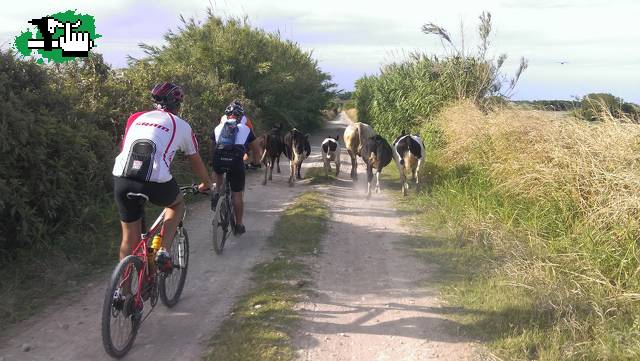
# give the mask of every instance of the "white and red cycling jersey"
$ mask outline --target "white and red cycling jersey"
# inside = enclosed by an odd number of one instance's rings
[[[158,109],[152,111],[136,113],[130,116],[127,122],[121,153],[116,157],[112,175],[121,177],[125,177],[132,168],[144,166],[145,158],[137,157],[136,144],[142,143],[149,145],[145,148],[145,153],[148,160],[148,170],[145,170],[145,181],[164,183],[171,180],[170,166],[177,150],[181,150],[187,155],[192,155],[198,153],[198,144],[195,136],[189,124],[178,116],[166,111]]]

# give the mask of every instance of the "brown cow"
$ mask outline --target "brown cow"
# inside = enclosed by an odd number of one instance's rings
[[[357,161],[356,156],[362,156],[362,149],[368,139],[376,135],[373,129],[368,124],[357,122],[347,126],[344,132],[343,138],[346,148],[351,160],[351,176],[352,180],[357,181]]]
[[[310,135],[301,133],[300,131],[294,128],[285,135],[284,140],[284,153],[290,161],[290,172],[289,185],[294,186],[294,176],[298,179],[302,179],[301,174],[301,167],[303,160],[309,156],[311,152],[310,144],[308,139]]]

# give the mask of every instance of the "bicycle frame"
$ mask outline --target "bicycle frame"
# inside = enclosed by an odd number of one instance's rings
[[[150,268],[149,261],[149,250],[151,245],[151,241],[154,236],[160,232],[164,224],[164,220],[166,209],[163,209],[152,225],[146,233],[142,233],[140,241],[133,251],[132,255],[139,258],[143,263],[143,271],[138,276],[138,292],[136,294],[135,303],[136,307],[140,306],[144,301],[142,299],[142,286],[151,282],[155,282],[156,271],[155,267]],[[176,232],[182,227],[187,211],[186,206],[177,227]],[[143,214],[141,228],[142,226],[143,231],[146,227]],[[128,270],[124,277],[123,282],[129,279]],[[179,258],[179,264],[183,265],[183,260]]]

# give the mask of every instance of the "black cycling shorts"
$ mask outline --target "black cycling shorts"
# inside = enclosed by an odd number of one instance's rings
[[[220,175],[226,172],[228,177],[229,177],[230,187],[233,192],[242,192],[245,187],[245,169],[243,159],[244,152],[236,148],[228,150],[220,149],[216,149],[213,155],[212,166],[214,172]]]
[[[167,207],[174,203],[179,193],[179,187],[174,179],[164,183],[160,183],[143,181],[122,177],[114,176],[114,194],[118,209],[118,213],[122,222],[129,223],[139,220],[144,215],[144,204],[138,196],[131,199],[127,197],[127,193],[140,193],[146,195],[150,202],[158,206]]]

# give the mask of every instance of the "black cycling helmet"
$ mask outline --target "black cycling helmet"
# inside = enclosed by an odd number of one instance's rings
[[[234,100],[226,107],[225,112],[225,116],[229,116],[233,115],[240,118],[245,115],[245,113],[244,109],[241,104],[238,100]]]
[[[182,88],[172,83],[166,82],[158,84],[152,89],[151,93],[154,103],[158,104],[164,108],[167,107],[174,108],[180,105],[181,102],[183,101],[184,95]]]

